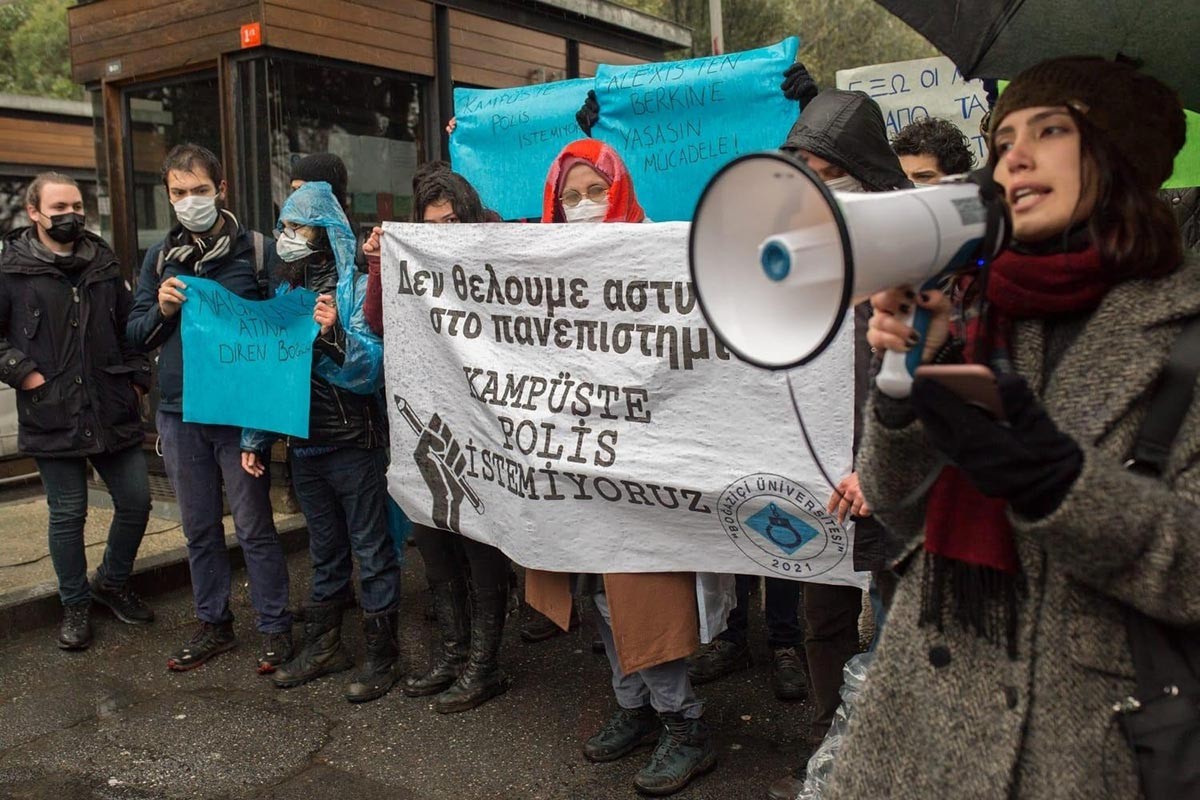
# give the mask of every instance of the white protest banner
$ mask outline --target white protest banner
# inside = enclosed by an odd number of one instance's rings
[[[879,104],[884,115],[889,138],[913,121],[933,117],[946,119],[961,129],[970,141],[977,166],[982,165],[987,157],[986,140],[979,132],[979,124],[987,109],[986,93],[981,80],[966,81],[950,58],[939,57],[881,64],[835,72],[837,88],[865,92]]]
[[[385,362],[391,426],[390,492],[411,518],[493,544],[524,566],[566,572],[688,571],[756,574],[862,586],[866,576],[852,571],[852,535],[824,510],[830,492],[801,439],[783,374],[758,370],[729,355],[706,327],[688,277],[688,223],[564,225],[419,225],[387,223],[383,243]],[[824,466],[838,479],[850,469],[853,417],[853,320],[825,355],[792,374],[806,422]]]

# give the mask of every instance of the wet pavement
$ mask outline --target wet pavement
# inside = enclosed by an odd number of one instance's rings
[[[103,610],[95,612],[96,643],[84,653],[65,653],[54,646],[54,629],[39,629],[0,642],[0,799],[101,800],[253,798],[257,800],[447,800],[454,798],[545,800],[637,797],[630,780],[648,756],[639,753],[612,764],[592,765],[580,756],[580,743],[603,723],[612,709],[607,662],[590,650],[594,632],[590,621],[570,634],[532,645],[519,641],[513,617],[501,658],[514,683],[507,694],[473,711],[445,717],[434,712],[429,698],[408,699],[397,689],[379,701],[355,707],[341,697],[350,672],[280,692],[253,671],[258,638],[253,629],[244,572],[239,572],[234,607],[240,647],[189,673],[171,673],[165,668],[166,655],[191,635],[191,595],[184,589],[152,599],[159,619],[146,629],[122,625]],[[756,664],[752,669],[699,688],[720,754],[718,768],[677,796],[697,800],[758,800],[770,782],[789,770],[800,759],[809,706],[777,702],[769,687],[769,662],[760,613],[751,613]],[[419,556],[410,547],[404,587],[403,652],[410,670],[424,668],[433,630],[424,617],[426,595]],[[307,585],[307,556],[292,555],[293,598],[301,598]],[[362,653],[355,614],[347,614],[345,629],[352,652]]]

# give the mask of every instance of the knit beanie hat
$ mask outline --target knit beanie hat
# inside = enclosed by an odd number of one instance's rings
[[[340,157],[331,153],[317,153],[305,157],[293,163],[290,180],[321,181],[328,183],[339,203],[346,205],[348,180],[347,168]]]
[[[1172,173],[1175,156],[1184,145],[1186,130],[1185,116],[1177,94],[1157,79],[1140,72],[1134,62],[1112,61],[1099,57],[1063,57],[1043,62],[1020,73],[1000,96],[991,113],[991,136],[995,134],[1009,113],[1030,107],[1067,105],[1082,115],[1131,167],[1138,185],[1150,191],[1157,191]],[[998,156],[992,146],[990,160],[994,165]]]

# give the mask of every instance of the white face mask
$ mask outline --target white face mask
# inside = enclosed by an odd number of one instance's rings
[[[305,238],[293,230],[284,230],[276,243],[276,252],[280,259],[286,262],[293,262],[303,259],[314,252]]]
[[[608,210],[608,203],[599,203],[584,197],[575,207],[564,207],[565,220],[569,223],[588,222],[586,223],[602,222],[606,217]]]
[[[180,223],[188,230],[194,233],[203,233],[211,229],[218,219],[218,211],[215,197],[190,195],[174,203],[173,208]]]
[[[832,191],[851,192],[863,192],[864,190],[860,181],[852,176],[846,175],[836,179],[825,181],[825,185]]]

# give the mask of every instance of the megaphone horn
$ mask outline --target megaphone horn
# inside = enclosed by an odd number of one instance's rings
[[[779,152],[745,155],[724,166],[704,188],[689,235],[690,269],[700,307],[715,335],[725,347],[747,362],[768,369],[787,369],[809,363],[830,345],[853,304],[880,290],[902,285],[923,286],[939,276],[973,262],[985,263],[1007,247],[1011,223],[988,170],[980,170],[931,187],[878,193],[832,193],[805,163]],[[880,389],[896,397],[906,397],[923,347],[919,344],[906,356],[889,352],[877,379]],[[922,312],[908,320],[922,335],[927,316]]]

